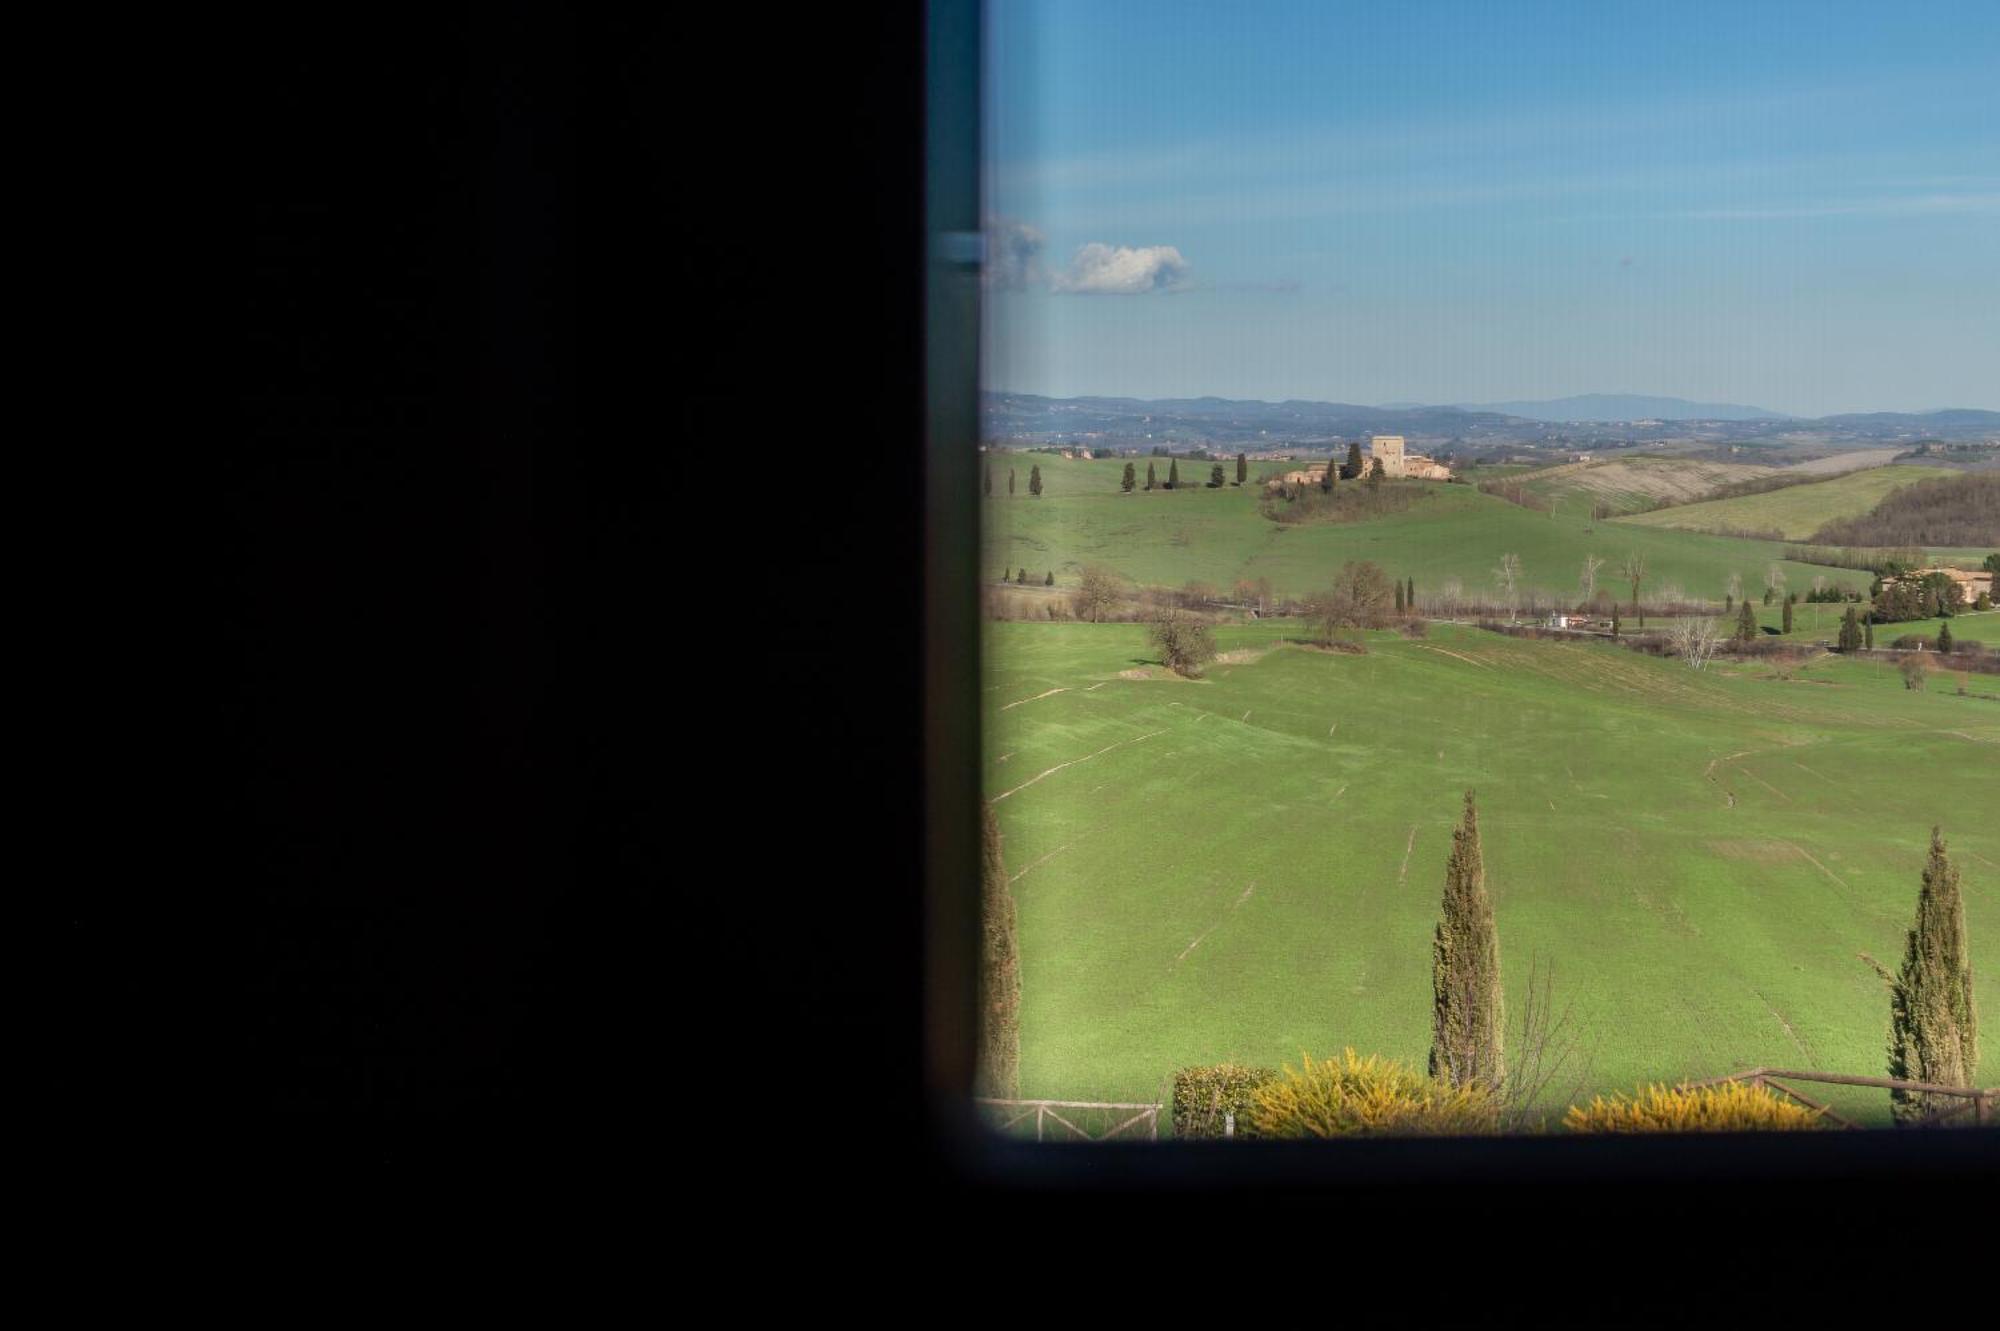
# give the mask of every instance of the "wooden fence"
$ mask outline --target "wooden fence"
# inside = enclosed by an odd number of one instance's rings
[[[976,1103],[998,1112],[997,1130],[1004,1131],[1023,1122],[1032,1114],[1035,1120],[1035,1141],[1044,1141],[1051,1121],[1062,1130],[1055,1135],[1055,1140],[1106,1141],[1129,1134],[1128,1139],[1137,1139],[1141,1133],[1132,1130],[1143,1124],[1146,1139],[1157,1140],[1159,1136],[1159,1116],[1164,1104],[1081,1102],[1049,1100],[1011,1100],[979,1098]],[[1108,1128],[1093,1133],[1070,1120],[1084,1117],[1086,1112],[1105,1112],[1127,1115]]]
[[[1938,1125],[1970,1110],[1978,1126],[2000,1124],[2000,1115],[1996,1115],[1996,1100],[2000,1100],[2000,1087],[1976,1088],[1955,1087],[1889,1078],[1757,1067],[1736,1073],[1683,1085],[1688,1089],[1740,1081],[1755,1087],[1768,1087],[1818,1112],[1841,1127],[1854,1129],[1860,1126],[1777,1079],[1911,1091],[1962,1099],[1964,1103],[1930,1114],[1919,1121],[1922,1126]]]

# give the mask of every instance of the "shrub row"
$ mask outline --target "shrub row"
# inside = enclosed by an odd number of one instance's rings
[[[1225,1135],[1225,1115],[1235,1115],[1235,1136],[1291,1139],[1357,1136],[1464,1136],[1498,1134],[1503,1121],[1501,1097],[1477,1084],[1454,1088],[1446,1080],[1429,1078],[1402,1064],[1349,1050],[1321,1063],[1304,1057],[1301,1069],[1272,1070],[1228,1064],[1180,1069],[1173,1082],[1173,1132],[1180,1138],[1219,1138]],[[1822,1115],[1766,1089],[1737,1082],[1694,1088],[1647,1085],[1631,1095],[1597,1096],[1587,1105],[1571,1105],[1562,1121],[1566,1131],[1581,1133],[1802,1130],[1823,1127]]]

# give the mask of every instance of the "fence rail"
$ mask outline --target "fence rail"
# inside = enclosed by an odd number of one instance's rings
[[[1067,1135],[1058,1135],[1057,1140],[1105,1141],[1122,1136],[1143,1123],[1147,1139],[1157,1140],[1159,1136],[1159,1114],[1165,1105],[1160,1103],[1121,1103],[1048,1100],[1007,1100],[981,1097],[976,1103],[1003,1112],[1018,1111],[995,1126],[1003,1132],[1033,1115],[1036,1123],[1036,1141],[1044,1141],[1051,1120],[1065,1130]],[[1082,1111],[1127,1111],[1130,1115],[1107,1129],[1094,1134],[1073,1122],[1060,1111],[1070,1111],[1074,1117],[1082,1117]],[[1140,1134],[1134,1130],[1129,1137],[1136,1138]]]
[[[1813,1109],[1845,1128],[1854,1129],[1860,1126],[1834,1112],[1828,1107],[1776,1079],[1910,1091],[1963,1099],[1964,1103],[1931,1113],[1918,1121],[1925,1126],[1937,1124],[1971,1110],[1978,1125],[1985,1126],[2000,1122],[2000,1114],[1996,1114],[1996,1101],[2000,1099],[2000,1087],[1974,1088],[1958,1087],[1890,1078],[1759,1067],[1683,1085],[1687,1090],[1731,1082],[1746,1082],[1754,1087],[1767,1087]]]

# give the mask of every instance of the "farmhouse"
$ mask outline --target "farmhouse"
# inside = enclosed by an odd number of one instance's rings
[[[1941,573],[1959,586],[1967,605],[1973,604],[1981,594],[1993,594],[1994,575],[1988,571],[1971,571],[1948,567],[1933,566],[1899,577],[1884,578],[1884,588],[1894,586],[1905,577],[1921,581],[1932,574]]]
[[[1371,435],[1369,452],[1372,459],[1382,461],[1384,476],[1434,480],[1450,480],[1452,475],[1451,469],[1425,455],[1406,452],[1405,437],[1389,435]]]

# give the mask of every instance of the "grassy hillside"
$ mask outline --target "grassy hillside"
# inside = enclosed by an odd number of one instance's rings
[[[1084,563],[1102,562],[1142,584],[1177,586],[1196,578],[1227,589],[1238,578],[1268,577],[1279,594],[1306,594],[1325,584],[1345,559],[1374,559],[1393,577],[1415,577],[1421,594],[1456,576],[1469,594],[1491,591],[1493,570],[1504,552],[1521,556],[1524,585],[1572,597],[1586,552],[1608,560],[1598,577],[1606,586],[1623,555],[1637,551],[1649,561],[1648,593],[1675,582],[1691,593],[1719,598],[1731,571],[1758,585],[1765,566],[1783,553],[1776,544],[1591,520],[1584,511],[1537,514],[1464,485],[1400,482],[1423,496],[1402,513],[1362,523],[1280,526],[1259,514],[1254,469],[1251,486],[1125,494],[1118,490],[1122,461],[1085,462],[1038,456],[1046,491],[1038,500],[1027,495],[1028,466],[1015,456],[1020,491],[1007,498],[1004,465],[997,470],[994,498],[984,505],[986,563],[990,576],[1025,565],[1036,580],[1052,569],[1060,585],[1074,585]],[[1787,563],[1790,586],[1806,587],[1817,573],[1846,585],[1866,587],[1869,574]],[[1191,464],[1181,471],[1198,470],[1205,481],[1208,464]],[[1263,464],[1263,472],[1283,471],[1285,464]]]
[[[1685,505],[1619,519],[1621,525],[1682,529],[1691,531],[1744,530],[1778,530],[1791,540],[1805,540],[1829,520],[1867,513],[1890,491],[1919,480],[1958,474],[1947,469],[1908,465],[1897,465],[1850,473],[1825,480],[1755,495]]]
[[[1522,641],[1446,626],[1422,643],[1377,634],[1365,658],[1280,646],[1286,623],[1221,629],[1221,646],[1245,653],[1201,682],[1132,678],[1151,658],[1138,625],[990,625],[984,782],[1002,828],[1018,911],[1022,983],[1022,1094],[1055,1098],[1157,1100],[1175,1066],[1229,1059],[1275,1064],[1352,1046],[1422,1064],[1428,1044],[1431,933],[1460,792],[1476,787],[1510,1006],[1519,1004],[1531,957],[1553,963],[1559,1000],[1571,999],[1596,1048],[1592,1087],[1720,1073],[1759,1063],[1881,1073],[1888,998],[1858,951],[1895,965],[1914,907],[1929,826],[1942,821],[1962,871],[1980,1006],[2000,1012],[2000,832],[1988,815],[2000,790],[2000,704],[1938,690],[1907,692],[1889,669],[1834,659],[1781,683],[1765,668],[1700,672],[1605,645]],[[1982,1029],[1983,1079],[2000,1066],[2000,1021]],[[1881,1092],[1835,1095],[1842,1110],[1886,1114]]]
[[[1644,457],[1624,457],[1586,463],[1569,463],[1513,477],[1532,495],[1558,503],[1578,502],[1586,513],[1599,503],[1608,504],[1616,512],[1633,512],[1661,500],[1683,501],[1696,498],[1723,485],[1778,473],[1780,469],[1766,466],[1687,459]]]

